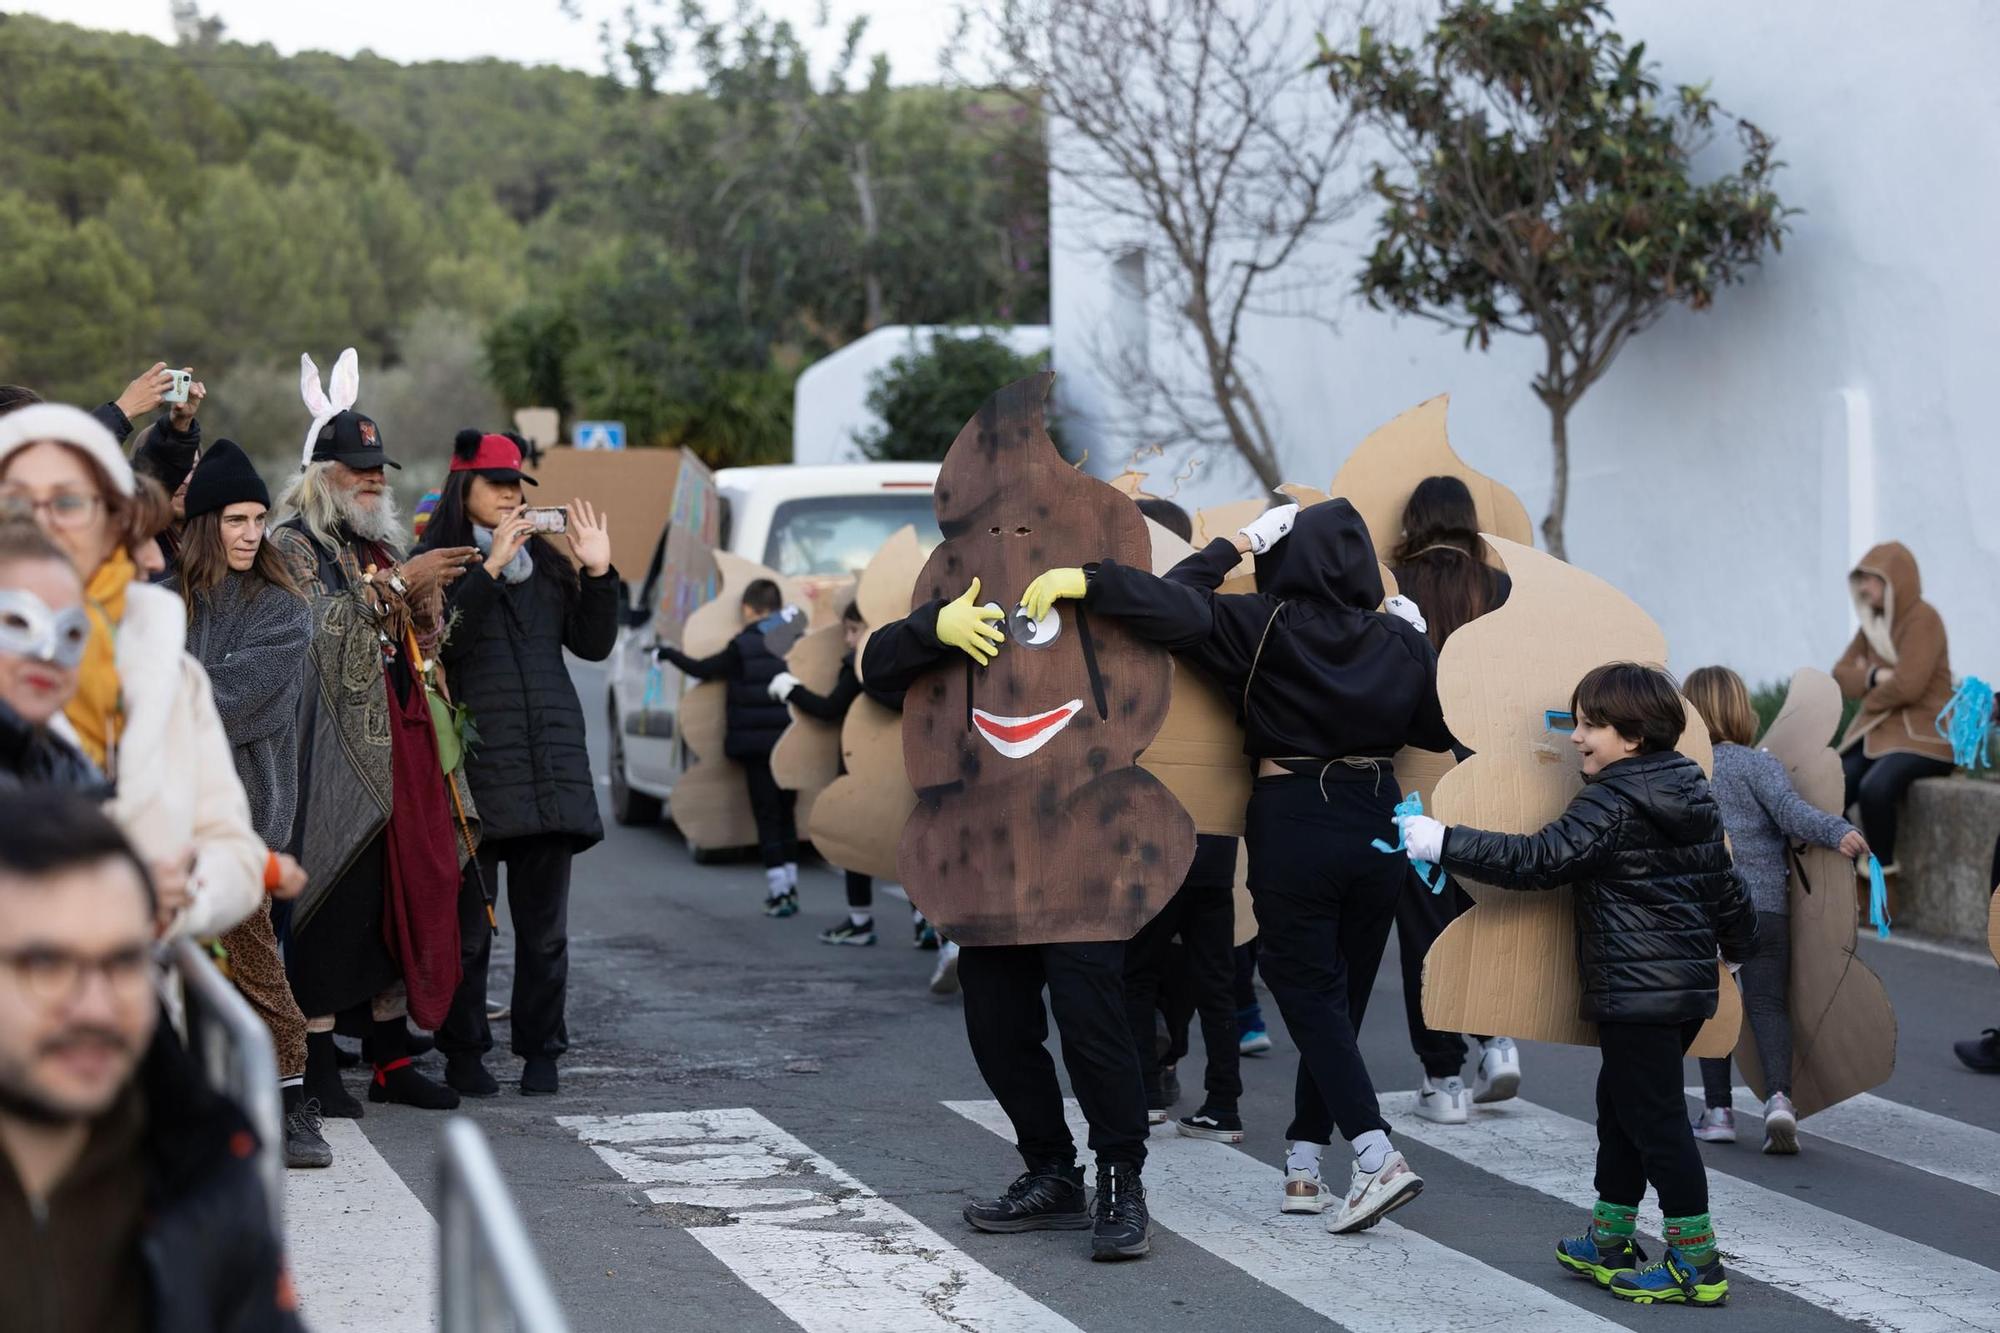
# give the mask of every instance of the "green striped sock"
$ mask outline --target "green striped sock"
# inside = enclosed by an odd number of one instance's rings
[[[1593,1240],[1601,1246],[1614,1246],[1633,1237],[1636,1230],[1637,1207],[1609,1203],[1599,1199],[1592,1209]]]
[[[1664,1219],[1664,1238],[1667,1244],[1679,1250],[1688,1263],[1699,1267],[1713,1262],[1717,1255],[1716,1239],[1710,1214],[1704,1213],[1696,1216]]]

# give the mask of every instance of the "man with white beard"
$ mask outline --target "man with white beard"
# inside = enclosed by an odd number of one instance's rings
[[[375,421],[350,409],[359,383],[349,350],[335,368],[333,402],[318,394],[316,371],[305,394],[315,416],[300,474],[279,499],[284,521],[267,538],[313,604],[314,628],[299,721],[300,794],[291,849],[310,874],[309,886],[293,906],[286,962],[295,997],[309,1021],[305,1092],[327,1116],[359,1118],[363,1106],[341,1086],[333,1037],[336,1017],[346,1014],[367,1033],[363,1051],[373,1068],[368,1100],[451,1110],[459,1096],[411,1066],[406,1015],[431,1031],[441,1022],[458,980],[457,896],[462,852],[418,663],[410,661],[411,630],[425,660],[435,655],[445,587],[480,557],[474,548],[439,549],[405,559],[408,542],[385,478],[386,457]]]

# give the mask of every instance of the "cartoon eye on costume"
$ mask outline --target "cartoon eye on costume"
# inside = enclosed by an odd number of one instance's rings
[[[1061,618],[1059,609],[1052,606],[1042,620],[1037,621],[1028,617],[1023,608],[1017,606],[1008,620],[1008,629],[1011,637],[1024,648],[1039,649],[1050,647],[1061,633]]]

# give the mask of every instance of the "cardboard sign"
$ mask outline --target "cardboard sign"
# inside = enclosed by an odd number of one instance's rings
[[[684,647],[684,627],[697,610],[717,597],[721,582],[713,553],[720,540],[721,503],[711,472],[692,454],[684,454],[672,488],[662,560],[659,597],[654,610],[653,629],[660,642]],[[594,461],[636,458],[649,451],[581,455]]]
[[[779,787],[798,792],[797,823],[802,830],[809,827],[812,804],[820,793],[839,773],[841,724],[807,716],[794,706],[789,709],[792,721],[774,747],[770,758],[773,777]],[[846,649],[844,629],[837,621],[805,633],[786,656],[786,670],[799,679],[804,688],[824,697],[835,688]]]
[[[1566,728],[1553,728],[1550,713],[1566,709],[1576,682],[1591,669],[1610,660],[1666,661],[1665,637],[1647,615],[1613,586],[1534,549],[1490,535],[1485,538],[1514,582],[1506,605],[1460,628],[1447,642],[1439,664],[1439,694],[1447,725],[1475,754],[1437,781],[1433,813],[1444,822],[1515,834],[1531,834],[1559,816],[1582,783]],[[1461,880],[1475,905],[1445,928],[1425,958],[1422,1013],[1430,1028],[1584,1045],[1595,1044],[1595,1027],[1578,1017],[1581,990],[1571,888],[1515,893]],[[1736,982],[1718,962],[1719,1009],[1696,1040],[1693,1055],[1722,1055],[1734,1047],[1742,1016]],[[1704,728],[1692,707],[1678,749],[1707,770],[1713,761]]]
[[[1169,790],[1135,762],[1165,720],[1171,695],[1169,655],[1109,617],[1091,617],[1078,601],[1062,601],[1038,625],[1014,613],[1024,588],[1043,571],[1111,558],[1150,568],[1151,542],[1145,522],[1129,497],[1066,464],[1047,437],[1042,414],[1053,375],[1043,372],[998,390],[962,429],[945,458],[933,497],[944,540],[919,575],[911,604],[958,597],[977,577],[983,598],[1002,608],[1007,638],[992,663],[980,668],[960,654],[924,675],[905,696],[904,762],[919,801],[905,828],[899,855],[901,879],[913,902],[950,937],[967,946],[1128,939],[1179,889],[1194,853],[1194,823]]]
[[[1392,564],[1402,537],[1402,513],[1418,484],[1430,476],[1450,475],[1464,481],[1473,498],[1480,530],[1529,547],[1534,543],[1533,528],[1524,505],[1509,488],[1468,466],[1451,446],[1446,429],[1449,395],[1439,395],[1405,412],[1369,435],[1348,457],[1332,480],[1328,493],[1348,499],[1365,522],[1383,563]]]
[[[806,827],[814,847],[829,863],[890,882],[898,879],[897,856],[903,830],[916,801],[903,764],[902,715],[864,695],[854,702],[840,728],[840,761],[845,770],[818,793]],[[885,624],[905,616],[924,556],[914,528],[906,526],[891,536],[860,574],[854,598],[869,625]]]
[[[1791,948],[1789,1006],[1793,1024],[1792,1099],[1800,1119],[1885,1082],[1894,1070],[1897,1022],[1882,982],[1857,956],[1853,864],[1836,850],[1810,847],[1794,864],[1789,893]],[[1782,709],[1763,738],[1761,746],[1785,764],[1795,789],[1812,806],[1839,815],[1844,807],[1844,780],[1839,756],[1830,743],[1843,709],[1839,687],[1827,673],[1806,667],[1793,675]],[[1768,1096],[1768,1083],[1751,1027],[1746,1019],[1734,1054],[1746,1082],[1760,1099]]]
[[[642,581],[681,487],[687,463],[704,479],[708,474],[696,459],[678,449],[650,448],[611,453],[559,447],[544,450],[539,463],[531,469],[538,485],[527,492],[537,506],[560,506],[575,498],[587,499],[606,520],[612,544],[612,559],[622,578],[635,586]],[[706,545],[714,545],[714,533],[711,521]]]

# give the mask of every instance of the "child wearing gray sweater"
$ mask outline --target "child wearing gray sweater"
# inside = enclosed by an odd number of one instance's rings
[[[1738,973],[1746,1014],[1767,1079],[1764,1152],[1786,1154],[1797,1152],[1796,1116],[1790,1100],[1792,1048],[1788,1002],[1790,949],[1788,845],[1799,844],[1835,849],[1854,860],[1868,854],[1866,840],[1847,820],[1816,808],[1797,793],[1782,762],[1767,751],[1750,748],[1757,722],[1742,678],[1726,668],[1704,667],[1689,675],[1683,691],[1705,722],[1715,749],[1711,787],[1732,847],[1736,868],[1746,882],[1758,917],[1758,952]],[[1727,1057],[1700,1060],[1707,1108],[1693,1130],[1705,1142],[1735,1142],[1730,1063]]]

